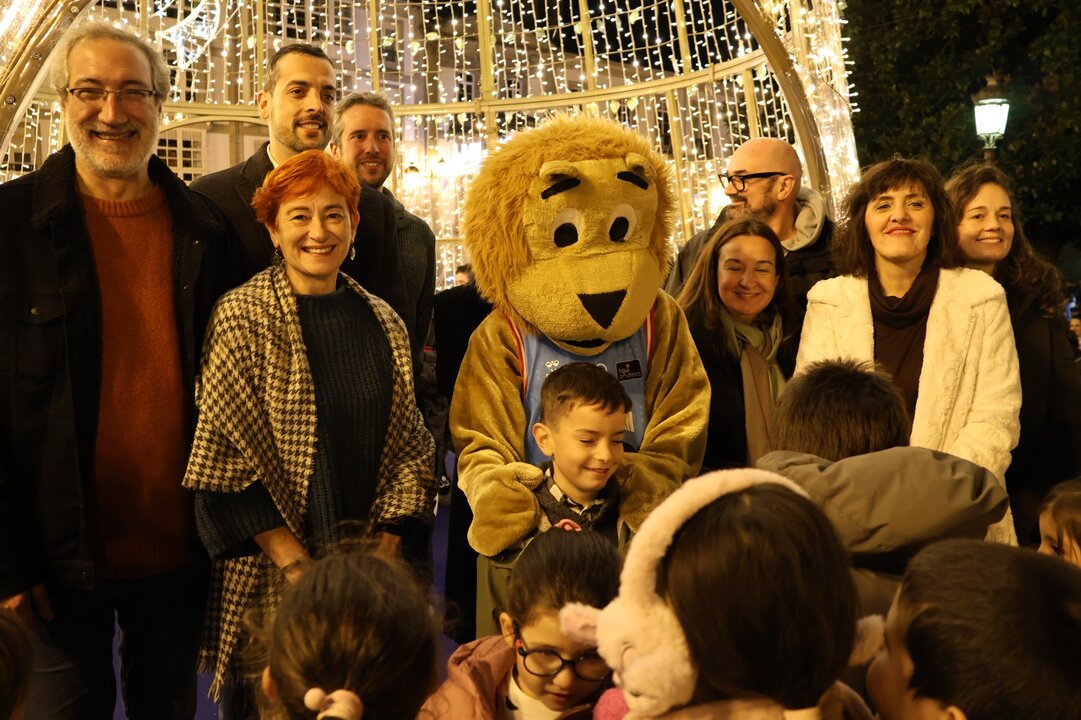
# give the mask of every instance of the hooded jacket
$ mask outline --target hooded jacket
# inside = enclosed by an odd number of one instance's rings
[[[812,501],[829,517],[853,561],[853,573],[863,615],[887,613],[907,561],[924,545],[950,538],[984,538],[989,527],[1002,518],[1008,505],[1008,494],[989,471],[961,458],[924,448],[899,447],[833,461],[808,454],[776,450],[760,458],[756,466],[787,477],[805,490]]]

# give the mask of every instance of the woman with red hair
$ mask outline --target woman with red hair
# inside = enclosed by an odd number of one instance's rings
[[[240,621],[246,610],[275,608],[284,586],[300,577],[309,557],[340,538],[344,522],[363,528],[377,540],[377,554],[422,556],[434,501],[433,444],[414,401],[409,340],[403,324],[391,308],[338,270],[351,252],[358,219],[359,184],[351,173],[321,151],[310,150],[287,160],[270,173],[252,200],[258,218],[268,229],[279,261],[221,299],[213,312],[206,338],[198,399],[200,415],[184,485],[196,491],[196,525],[215,566],[203,666],[215,672],[214,690],[221,692],[224,717],[253,717],[252,695],[237,661]]]

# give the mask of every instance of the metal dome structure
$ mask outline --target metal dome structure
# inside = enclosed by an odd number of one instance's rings
[[[612,117],[650,138],[672,163],[679,202],[676,243],[709,226],[726,200],[717,175],[734,148],[751,137],[778,136],[793,141],[805,163],[805,182],[833,205],[858,176],[840,16],[836,0],[127,0],[9,0],[0,12],[0,181],[32,170],[65,142],[57,97],[43,80],[53,48],[72,23],[91,19],[129,26],[161,48],[173,72],[173,94],[166,100],[158,154],[188,181],[246,158],[268,135],[255,106],[270,54],[284,43],[308,42],[322,46],[340,67],[340,88],[385,92],[396,105],[399,158],[390,182],[407,207],[429,221],[439,240],[440,286],[462,259],[459,224],[464,191],[487,149],[517,130],[532,126],[553,112],[588,113]]]

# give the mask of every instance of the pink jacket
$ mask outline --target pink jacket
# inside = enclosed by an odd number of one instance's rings
[[[444,720],[496,720],[499,716],[497,709],[505,694],[505,685],[515,664],[514,653],[501,636],[488,636],[460,646],[449,659],[447,679],[422,707],[417,720],[435,719]]]
[[[506,643],[502,636],[487,636],[461,646],[449,658],[447,679],[422,707],[418,715],[418,720],[497,720],[501,715],[499,708],[505,697],[507,682],[515,665],[515,652]],[[574,720],[591,717],[592,709],[589,705],[566,711],[559,720]]]

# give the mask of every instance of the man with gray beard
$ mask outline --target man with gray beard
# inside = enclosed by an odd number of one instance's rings
[[[142,39],[104,24],[88,23],[71,30],[55,52],[51,78],[71,144],[50,156],[37,171],[0,186],[0,210],[8,220],[0,247],[0,458],[0,604],[20,618],[32,633],[35,662],[25,714],[28,718],[112,719],[116,694],[111,655],[115,623],[121,627],[122,692],[128,718],[193,718],[196,706],[196,667],[209,566],[195,533],[192,498],[181,487],[194,426],[194,382],[206,321],[216,298],[238,278],[224,276],[235,247],[225,219],[154,156],[163,101],[169,91],[169,71],[162,56]]]
[[[727,220],[749,217],[762,220],[776,232],[785,250],[786,282],[790,294],[800,314],[805,310],[807,293],[816,281],[834,276],[829,244],[834,225],[826,215],[824,199],[817,191],[801,187],[802,169],[798,155],[789,143],[777,138],[755,138],[744,143],[733,153],[721,178],[730,204],[723,209],[711,228],[692,237],[682,248],[672,269],[665,288],[673,296],[678,295],[703,248]]]

